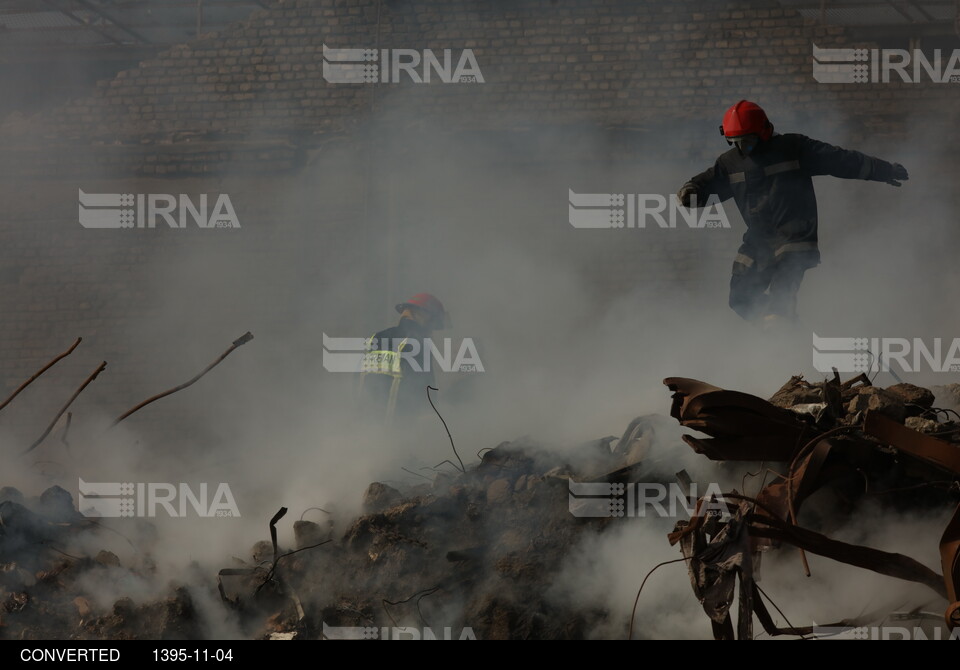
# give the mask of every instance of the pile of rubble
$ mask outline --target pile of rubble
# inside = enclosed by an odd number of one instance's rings
[[[557,464],[556,457],[526,444],[505,444],[487,452],[478,467],[442,476],[406,494],[376,482],[366,492],[367,513],[343,531],[300,520],[296,525],[299,549],[286,554],[267,542],[259,549],[269,567],[226,569],[220,580],[240,579],[225,599],[240,608],[267,585],[274,599],[260,615],[261,635],[286,637],[384,636],[389,627],[426,627],[433,623],[456,632],[466,625],[480,638],[578,638],[611,616],[611,612],[560,608],[544,596],[572,547],[606,531],[612,518],[577,518],[571,482],[656,482],[647,464],[657,430],[657,417],[640,417],[631,423],[621,438],[603,438],[581,448],[578,462]],[[958,626],[957,584],[960,579],[960,511],[955,514],[940,542],[943,576],[909,557],[840,542],[796,522],[805,499],[828,487],[842,504],[832,506],[832,517],[813,521],[818,530],[842,525],[867,497],[899,510],[956,507],[960,485],[960,417],[955,410],[934,408],[934,392],[905,383],[879,389],[864,375],[843,383],[838,377],[814,385],[795,376],[768,400],[688,379],[670,378],[664,382],[674,392],[672,414],[681,424],[711,437],[682,436],[691,447],[713,460],[763,462],[769,471],[778,472],[753,498],[735,490],[723,493],[724,515],[706,511],[715,500],[700,499],[691,520],[679,522],[670,538],[688,562],[695,594],[710,617],[717,638],[754,637],[753,624],[758,621],[769,635],[810,636],[813,626],[777,627],[754,582],[761,552],[786,544],[891,577],[922,583],[945,601],[947,627]],[[740,614],[735,632],[730,611],[739,593]],[[845,618],[828,627],[851,627],[865,622]],[[948,399],[956,388],[938,389]]]
[[[580,519],[570,513],[570,480],[624,481],[640,466],[637,457],[652,442],[655,421],[635,421],[621,440],[610,436],[584,446],[572,462],[558,462],[558,457],[526,441],[504,443],[485,452],[476,467],[437,473],[432,480],[402,492],[383,483],[371,483],[364,496],[364,514],[341,530],[333,519],[322,523],[300,520],[294,523],[297,548],[282,552],[275,542],[261,542],[252,553],[264,564],[238,566],[220,571],[221,591],[226,602],[241,611],[251,636],[284,639],[385,638],[399,634],[458,639],[582,639],[611,613],[559,604],[547,596],[572,548],[604,532],[613,518]]]
[[[151,553],[157,540],[155,528],[141,521],[136,534],[136,542],[127,539],[135,554],[131,564],[124,566],[116,554],[101,550],[90,554],[85,548],[98,545],[102,534],[118,532],[79,513],[69,492],[55,485],[36,498],[28,499],[17,489],[9,486],[0,488],[0,639],[198,639],[207,634],[200,622],[189,589],[181,584],[159,589],[151,584],[151,591],[168,591],[168,596],[137,605],[128,597],[119,598],[107,609],[97,605],[104,594],[90,591],[98,584],[150,584],[158,577]],[[107,368],[103,360],[66,400],[44,430],[20,455],[27,455],[55,434],[65,447],[73,416],[68,410],[86,388]],[[221,355],[190,380],[145,399],[112,420],[111,428],[150,404],[193,385],[240,346],[254,339],[249,331],[234,341]],[[77,349],[83,340],[79,336],[72,345],[49,361],[0,402],[0,411],[12,403],[22,392]]]
[[[97,584],[142,583],[155,575],[156,569],[150,557],[149,525],[143,524],[139,547],[131,564],[124,567],[116,554],[103,550],[87,555],[81,547],[103,543],[103,536],[111,531],[96,521],[84,517],[76,510],[71,494],[55,485],[34,499],[26,499],[15,487],[0,488],[0,639],[146,639],[181,640],[202,638],[204,634],[195,610],[190,592],[183,586],[170,586],[168,597],[137,605],[128,597],[120,597],[108,608],[98,607]]]
[[[416,485],[373,483],[367,488],[360,517],[350,521],[314,508],[292,523],[295,546],[284,548],[278,541],[278,526],[291,523],[285,507],[264,523],[271,536],[215,575],[194,570],[188,587],[183,581],[153,591],[165,594],[139,603],[125,597],[106,605],[90,584],[157,577],[151,554],[157,539],[148,528],[139,529],[128,566],[106,551],[87,551],[108,528],[78,514],[69,493],[56,487],[29,501],[14,489],[0,489],[0,638],[109,639],[193,639],[215,635],[196,605],[199,587],[220,601],[221,613],[242,636],[255,639],[308,639],[410,637],[469,639],[579,639],[629,614],[549,597],[572,549],[598,541],[618,514],[577,514],[573,483],[605,485],[662,481],[653,464],[661,446],[683,447],[657,433],[677,425],[663,416],[635,418],[620,438],[605,436],[562,457],[526,440],[503,443],[480,454],[476,465],[443,463]],[[814,384],[795,376],[768,400],[681,377],[664,380],[673,393],[671,417],[706,437],[687,433],[682,439],[711,460],[737,462],[766,473],[754,496],[734,489],[692,501],[695,512],[668,536],[688,563],[691,582],[718,638],[752,638],[756,621],[770,635],[811,636],[812,626],[778,627],[756,584],[760,553],[786,545],[927,587],[945,603],[947,627],[960,627],[960,510],[939,539],[943,575],[906,556],[840,542],[828,536],[869,498],[892,509],[952,509],[960,496],[960,414],[935,407],[934,392],[904,383],[878,389],[863,375],[843,383],[838,377]],[[830,517],[799,515],[809,497],[827,488],[835,495]],[[941,402],[957,395],[957,387],[936,389]],[[837,626],[860,625],[845,618]]]
[[[628,479],[638,466],[637,456],[650,446],[655,420],[634,422],[622,440],[611,437],[584,446],[572,462],[558,462],[558,457],[527,441],[505,443],[484,452],[479,463],[463,472],[453,465],[402,491],[382,483],[370,484],[363,499],[364,514],[346,525],[330,517],[319,523],[301,518],[293,523],[295,548],[282,548],[277,541],[277,524],[287,520],[285,507],[268,522],[272,540],[255,543],[247,560],[236,559],[206,583],[217,588],[225,610],[245,637],[256,639],[312,639],[361,636],[390,637],[400,631],[416,631],[417,636],[460,639],[581,639],[610,613],[554,603],[546,596],[572,546],[603,532],[611,519],[579,519],[568,511],[569,482],[603,470],[600,479]],[[143,639],[202,638],[209,634],[192,603],[191,587],[171,584],[168,597],[139,605],[123,597],[107,608],[98,608],[81,574],[114,572],[112,582],[122,582],[125,576],[148,579],[155,575],[150,543],[137,542],[135,560],[126,567],[109,551],[85,556],[79,546],[92,546],[103,525],[79,515],[68,492],[54,486],[37,499],[25,501],[13,488],[0,493],[0,638]]]
[[[117,526],[131,537],[132,557],[124,560],[103,549],[102,534],[119,532],[78,512],[68,491],[54,486],[35,499],[27,499],[15,488],[0,489],[0,639],[190,639],[211,636],[228,628],[212,626],[198,612],[198,597],[218,597],[230,630],[257,639],[336,637],[335,629],[414,628],[444,636],[490,638],[582,638],[607,613],[560,608],[545,597],[568,552],[584,534],[603,532],[605,520],[580,520],[568,511],[568,480],[610,471],[622,479],[630,476],[651,440],[652,426],[635,421],[621,440],[611,437],[587,445],[571,463],[528,442],[504,443],[487,451],[470,469],[448,461],[446,474],[438,467],[421,485],[397,489],[382,483],[372,483],[364,498],[364,514],[357,520],[317,523],[302,518],[293,524],[296,547],[282,550],[277,542],[277,525],[287,512],[284,508],[269,521],[271,540],[257,543],[246,559],[233,558],[233,565],[216,575],[199,575],[194,565],[181,581],[166,586],[155,564],[156,532],[149,524],[128,520]],[[69,406],[106,367],[102,362],[72,395],[39,438],[22,453],[29,453],[59,428],[62,442],[70,425]],[[139,402],[114,420],[113,426],[153,402],[191,385],[253,336],[247,333],[192,380]],[[76,350],[81,338],[23,383],[0,406],[1,410],[45,372]],[[145,585],[135,600],[125,596],[109,602],[127,583]],[[135,532],[128,532],[131,523],[140,523]]]
[[[735,637],[730,610],[738,591],[739,610],[736,637],[753,638],[754,614],[769,635],[811,635],[812,627],[776,627],[754,582],[760,553],[783,544],[893,577],[923,584],[946,601],[945,624],[952,631],[960,626],[960,509],[957,505],[960,477],[960,421],[956,410],[935,408],[933,391],[902,383],[885,389],[874,387],[866,374],[843,383],[835,372],[833,379],[811,384],[795,376],[768,401],[748,394],[725,390],[693,379],[669,378],[663,381],[674,393],[671,415],[684,426],[706,433],[710,438],[683,436],[693,449],[716,461],[765,461],[777,475],[752,498],[738,491],[723,493],[728,514],[721,516],[704,512],[706,500],[700,500],[697,512],[687,521],[679,521],[669,541],[679,544],[688,565],[693,589],[709,617],[718,640]],[[910,557],[837,541],[797,523],[803,502],[817,491],[829,488],[843,504],[834,509],[835,518],[845,520],[867,497],[897,510],[939,507],[957,509],[939,541],[943,575],[938,574]],[[940,389],[940,397],[956,398],[956,385]],[[834,626],[857,625],[864,623],[846,620]]]

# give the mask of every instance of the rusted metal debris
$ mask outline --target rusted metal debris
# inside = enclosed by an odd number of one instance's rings
[[[81,385],[74,393],[60,410],[40,437],[32,443],[30,447],[25,450],[23,454],[29,453],[43,442],[56,425],[60,418],[84,389],[105,369],[107,364],[104,360],[97,368]]]
[[[892,446],[905,453],[944,469],[955,475],[960,475],[960,447],[932,436],[915,431],[879,413],[868,411],[865,417],[863,428],[864,433]]]
[[[60,409],[44,431],[21,455],[26,455],[42,444],[56,427],[66,412],[67,416],[60,438],[64,445],[69,448],[65,437],[72,421],[72,413],[67,413],[67,410],[88,385],[93,382],[106,367],[108,362],[102,361],[99,365],[83,382]],[[221,362],[234,350],[253,339],[253,335],[248,332],[233,342],[229,348],[197,375],[188,381],[171,389],[155,395],[143,401],[118,417],[110,426],[114,426],[140,409],[153,402],[193,384]],[[3,409],[27,387],[58,362],[72,353],[81,344],[82,338],[78,338],[69,348],[56,356],[20,385],[13,393],[0,403],[0,410]]]
[[[753,537],[768,537],[803,548],[819,555],[897,578],[924,584],[943,597],[945,593],[942,577],[908,556],[836,541],[816,532],[777,519],[769,509],[765,515],[752,511],[763,506],[758,500],[734,493],[723,494],[733,502],[728,503],[732,514],[728,521],[722,522],[715,516],[701,513],[701,506],[689,522],[678,522],[676,530],[669,535],[671,544],[679,543],[683,555],[689,562],[689,572],[694,591],[712,622],[716,639],[734,639],[731,610],[735,588],[739,579],[739,610],[737,639],[752,638],[752,613],[756,615],[769,635],[810,635],[813,627],[796,627],[778,628],[773,625],[768,613],[759,611],[763,604],[753,580]],[[856,626],[866,618],[855,620],[843,620],[828,627]]]
[[[947,592],[947,596],[951,602],[945,613],[945,618],[948,626],[952,629],[960,628],[960,506],[958,506],[940,541],[940,548],[941,560]]]
[[[4,409],[12,400],[28,386],[58,362],[72,353],[81,342],[82,338],[78,337],[76,341],[66,350],[55,357],[25,381],[6,398],[0,405],[0,410]]]
[[[799,444],[813,436],[813,428],[790,411],[777,407],[758,397],[735,391],[730,391],[693,379],[673,377],[665,379],[664,383],[674,393],[671,414],[684,426],[709,434],[714,439],[704,439],[686,435],[682,438],[696,451],[713,460],[786,460]]]
[[[836,372],[833,378],[815,385],[793,376],[769,401],[692,379],[668,378],[663,382],[674,393],[671,415],[683,425],[709,434],[713,439],[684,436],[684,440],[696,451],[716,460],[781,462],[774,470],[781,473],[752,499],[734,490],[723,494],[728,512],[723,519],[702,511],[707,500],[701,499],[691,520],[679,522],[668,540],[679,545],[688,564],[693,589],[711,620],[716,639],[731,639],[735,635],[730,611],[736,591],[740,603],[736,637],[751,638],[754,614],[769,635],[807,635],[811,627],[776,628],[765,609],[752,576],[759,551],[785,545],[896,578],[923,584],[948,601],[944,619],[951,630],[960,625],[960,506],[939,541],[943,576],[910,557],[837,541],[797,523],[797,515],[804,500],[824,486],[844,486],[853,499],[866,494],[872,476],[890,488],[879,494],[944,485],[960,488],[960,444],[945,438],[960,439],[960,432],[953,423],[938,424],[939,415],[949,413],[932,407],[933,393],[903,382],[887,389],[874,388],[864,374],[842,383]],[[837,626],[863,625],[848,619]]]
[[[239,608],[242,604],[240,594],[231,599],[227,594],[223,582],[223,577],[244,577],[243,584],[252,588],[252,597],[257,598],[266,585],[271,587],[271,595],[288,598],[296,608],[298,626],[302,624],[306,616],[300,597],[294,587],[277,573],[279,561],[298,552],[328,544],[332,539],[328,539],[306,546],[301,546],[294,550],[281,555],[278,543],[276,524],[287,514],[288,508],[282,506],[269,522],[270,536],[271,534],[272,561],[264,560],[260,563],[270,562],[270,567],[266,568],[259,564],[253,567],[221,569],[218,573],[218,590],[222,600],[229,605]],[[253,587],[254,582],[259,582]]]
[[[896,448],[900,451],[932,464],[955,475],[960,475],[960,446],[908,428],[880,414],[868,412],[864,422],[864,432]],[[940,553],[947,598],[952,602],[945,614],[947,625],[952,629],[960,625],[960,506],[958,506],[940,541]]]
[[[111,427],[115,426],[122,421],[131,415],[149,404],[190,386],[201,378],[221,362],[231,353],[237,348],[253,339],[253,335],[249,331],[243,335],[232,343],[230,347],[215,360],[195,376],[186,382],[177,386],[157,394],[146,399],[117,417],[112,423]]]

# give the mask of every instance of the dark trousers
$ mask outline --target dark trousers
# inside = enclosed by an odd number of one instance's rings
[[[774,315],[791,320],[795,319],[797,314],[796,310],[797,294],[807,267],[795,254],[786,253],[778,260],[759,270],[756,265],[747,267],[739,263],[735,263],[730,285],[729,305],[739,315],[746,320],[753,320],[769,315]]]

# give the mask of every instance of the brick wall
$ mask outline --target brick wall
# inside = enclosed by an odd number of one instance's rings
[[[730,101],[731,89],[747,98],[761,97],[800,118],[814,116],[825,104],[874,131],[897,137],[905,132],[906,112],[929,110],[932,118],[952,117],[942,124],[955,132],[956,94],[952,87],[932,84],[818,85],[811,78],[811,41],[827,47],[850,44],[842,28],[814,26],[772,2],[714,2],[708,11],[700,2],[548,1],[498,2],[289,0],[259,12],[224,33],[178,46],[98,84],[92,95],[26,121],[5,124],[5,140],[20,147],[50,174],[44,160],[73,145],[107,145],[97,163],[123,174],[201,174],[254,162],[253,170],[289,169],[297,152],[268,146],[293,141],[298,148],[315,145],[328,133],[349,132],[374,112],[388,115],[399,108],[406,123],[446,130],[485,129],[504,131],[531,124],[591,124],[638,127],[661,123],[664,119],[712,120]],[[473,50],[486,81],[484,85],[330,85],[322,77],[322,46]],[[31,152],[42,138],[53,143],[40,157]],[[260,143],[259,147],[237,148],[238,139]],[[171,143],[183,156],[171,158]]]

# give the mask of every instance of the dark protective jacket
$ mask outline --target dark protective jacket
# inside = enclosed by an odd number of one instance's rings
[[[752,267],[761,269],[781,259],[784,254],[792,254],[791,259],[808,268],[819,264],[817,204],[812,181],[814,175],[828,175],[841,178],[886,181],[892,178],[893,164],[855,151],[844,149],[797,134],[776,134],[744,157],[735,147],[718,157],[713,167],[695,176],[687,183],[695,186],[698,206],[702,206],[710,195],[716,195],[721,201],[733,198],[747,226],[747,230],[734,265],[734,272],[743,272]]]
[[[368,402],[387,419],[401,418],[411,418],[430,409],[426,386],[435,386],[434,369],[424,370],[427,357],[424,350],[429,333],[416,322],[404,317],[397,325],[378,332],[371,338],[368,356],[375,357],[377,351],[410,352],[416,364],[416,369],[407,357],[397,357],[398,364],[391,375],[389,363],[380,366],[381,372],[364,372],[362,385],[364,402]],[[391,392],[395,395],[395,410],[388,416]]]

